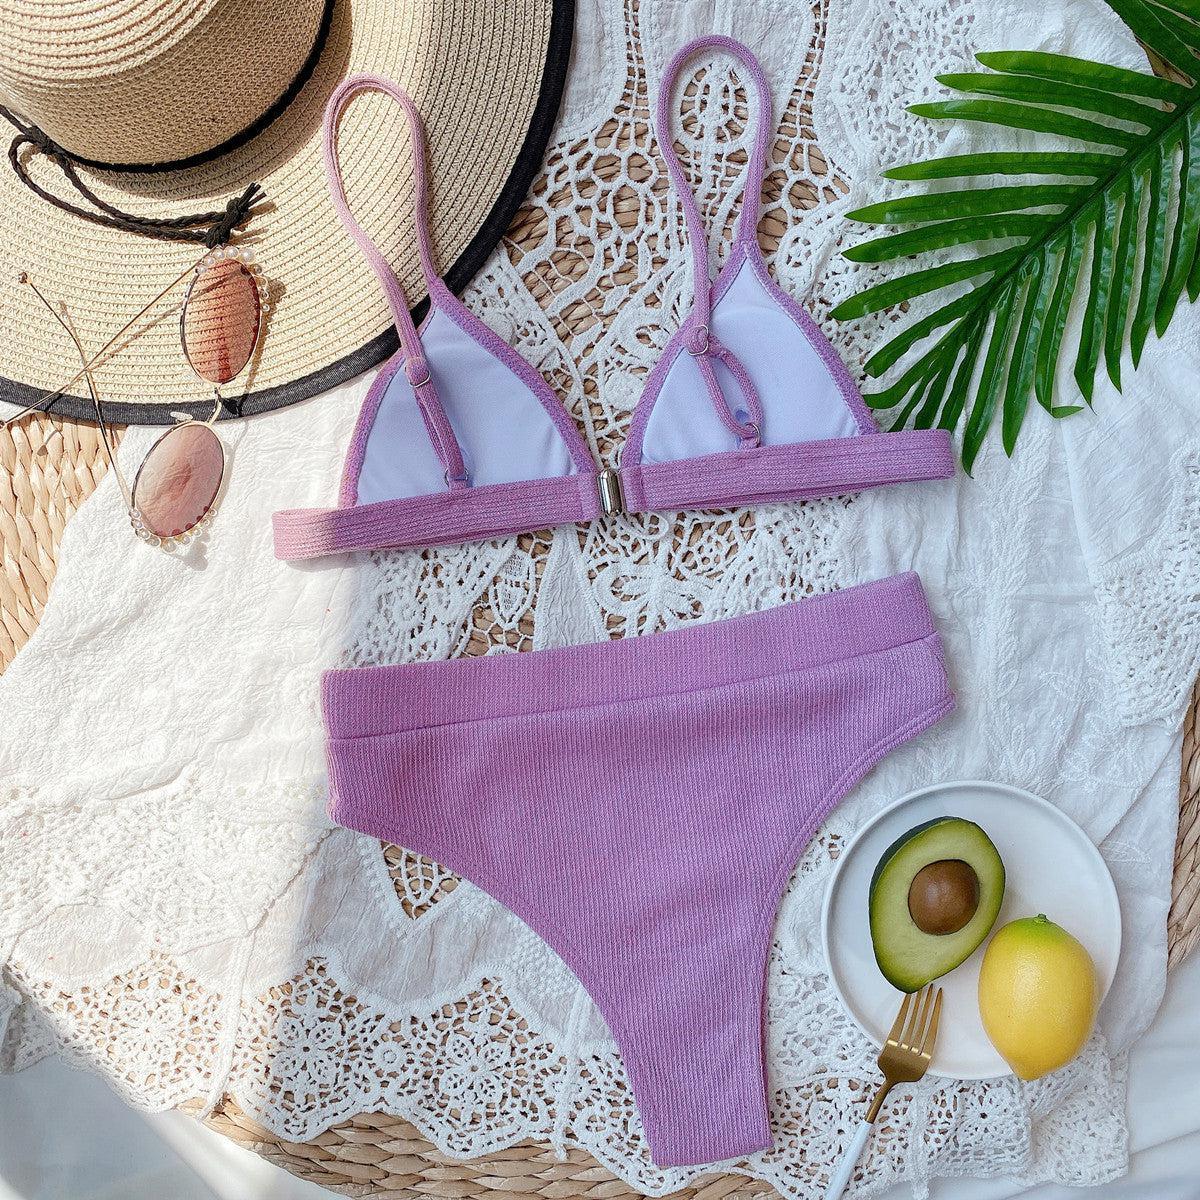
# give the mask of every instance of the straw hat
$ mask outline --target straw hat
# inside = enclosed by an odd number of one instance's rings
[[[57,208],[34,188],[89,209],[66,175],[72,172],[106,204],[139,217],[172,218],[208,211],[214,219],[256,182],[265,193],[235,241],[252,247],[269,285],[271,310],[240,412],[258,412],[313,396],[381,360],[396,344],[379,286],[338,221],[329,200],[319,153],[324,102],[342,77],[362,70],[397,80],[411,93],[427,125],[432,186],[432,229],[439,266],[453,288],[461,289],[495,247],[538,171],[564,84],[573,18],[572,0],[0,0],[0,103],[29,135],[18,139],[17,167],[0,159],[0,401],[23,405],[66,383],[79,368],[75,348],[17,276],[25,269],[54,300],[64,302],[85,347],[94,352],[147,301],[201,257],[206,248],[99,225]],[[380,93],[354,99],[341,124],[341,161],[353,210],[390,259],[413,305],[424,297],[411,221],[412,160],[399,108]],[[95,376],[107,414],[115,421],[171,423],[171,410],[208,415],[210,390],[190,372],[178,342],[182,285],[160,302]],[[92,408],[79,384],[50,411],[87,418]]]

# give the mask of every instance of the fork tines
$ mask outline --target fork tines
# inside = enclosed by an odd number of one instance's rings
[[[942,989],[930,983],[915,993],[909,993],[904,996],[899,1012],[887,1038],[887,1044],[908,1052],[918,1054],[929,1060],[936,1040],[942,1003]]]

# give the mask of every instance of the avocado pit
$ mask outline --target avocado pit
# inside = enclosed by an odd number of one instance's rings
[[[908,892],[908,911],[916,927],[926,934],[941,936],[956,933],[969,923],[978,909],[980,891],[979,878],[971,865],[959,859],[944,859],[926,864],[914,876]]]

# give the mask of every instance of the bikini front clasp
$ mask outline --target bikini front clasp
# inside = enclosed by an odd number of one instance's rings
[[[605,468],[599,472],[597,479],[600,505],[603,516],[607,517],[620,513],[626,512],[624,496],[619,472],[612,468]]]

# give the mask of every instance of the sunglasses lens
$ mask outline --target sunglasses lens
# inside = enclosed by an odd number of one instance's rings
[[[183,349],[192,367],[201,378],[215,385],[227,384],[244,369],[254,351],[259,335],[261,308],[258,282],[246,265],[237,259],[224,258],[204,267],[192,282],[184,307],[182,327]]]
[[[219,489],[224,469],[224,453],[220,440],[209,426],[201,424],[187,424],[172,429],[156,441],[139,469],[133,488],[133,503],[147,531],[160,538],[179,536],[194,528],[210,510]]]

